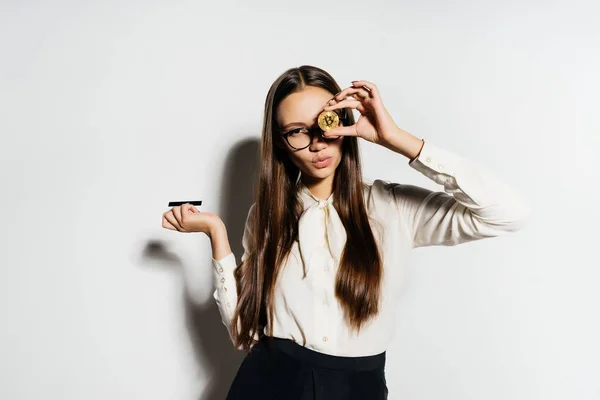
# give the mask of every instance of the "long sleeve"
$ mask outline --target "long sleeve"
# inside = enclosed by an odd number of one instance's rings
[[[236,258],[233,252],[219,260],[212,259],[213,269],[214,292],[213,295],[219,310],[223,324],[225,325],[233,343],[232,328],[232,321],[238,298],[234,272],[237,267]],[[255,207],[254,203],[250,208],[246,221],[242,241],[243,250],[244,250],[241,260],[243,262],[247,259],[254,246],[254,237],[251,231],[251,222]]]
[[[390,183],[387,188],[393,196],[399,211],[404,218],[413,241],[412,248],[436,245],[452,246],[462,243],[485,238],[498,236],[521,229],[529,213],[529,207],[514,189],[490,174],[484,167],[449,151],[435,146],[425,141],[420,153],[415,159],[409,161],[409,166],[444,187],[444,191],[432,191],[419,186]]]

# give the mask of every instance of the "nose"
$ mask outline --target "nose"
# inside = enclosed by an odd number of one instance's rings
[[[320,134],[315,134],[312,138],[311,144],[311,148],[318,150],[322,149],[327,147],[327,143],[325,139],[322,135],[322,132],[318,133]]]

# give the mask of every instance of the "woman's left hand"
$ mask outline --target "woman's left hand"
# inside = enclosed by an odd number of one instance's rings
[[[341,91],[330,100],[323,109],[330,110],[345,108],[357,109],[361,114],[355,124],[350,126],[340,126],[324,133],[324,137],[333,136],[357,136],[374,143],[388,147],[392,141],[393,136],[397,134],[399,129],[388,112],[383,104],[382,98],[376,85],[370,82],[362,80],[363,81],[353,81],[351,86]]]

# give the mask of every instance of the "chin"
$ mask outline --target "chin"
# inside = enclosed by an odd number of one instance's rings
[[[320,169],[311,174],[314,178],[321,179],[323,179],[328,177],[334,172],[328,168],[325,169]]]
[[[312,176],[314,178],[319,179],[323,179],[328,177],[334,173],[337,166],[335,165],[330,165],[324,168],[319,168],[315,167],[311,164],[308,169],[309,169],[308,175]]]

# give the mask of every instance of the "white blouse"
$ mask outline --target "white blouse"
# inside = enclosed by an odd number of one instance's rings
[[[474,240],[498,236],[519,230],[529,213],[529,207],[514,189],[490,175],[483,167],[425,141],[418,157],[407,164],[444,187],[444,191],[433,191],[414,185],[392,183],[380,180],[364,184],[367,211],[376,240],[382,251],[383,273],[379,313],[362,327],[359,336],[349,329],[343,317],[343,313],[334,293],[334,284],[340,255],[346,240],[346,232],[332,203],[333,194],[326,200],[317,199],[299,179],[298,184],[305,210],[300,219],[298,239],[292,246],[291,253],[276,282],[274,306],[273,336],[290,339],[315,351],[337,356],[366,356],[384,352],[394,336],[397,298],[409,254],[412,248],[437,245],[451,246]],[[231,253],[220,260],[212,260],[214,271],[214,296],[224,324],[231,335],[231,322],[237,299],[234,271],[237,265],[235,255]],[[245,260],[253,247],[254,238],[248,227],[255,204],[250,207],[242,242],[244,250],[241,260]]]

